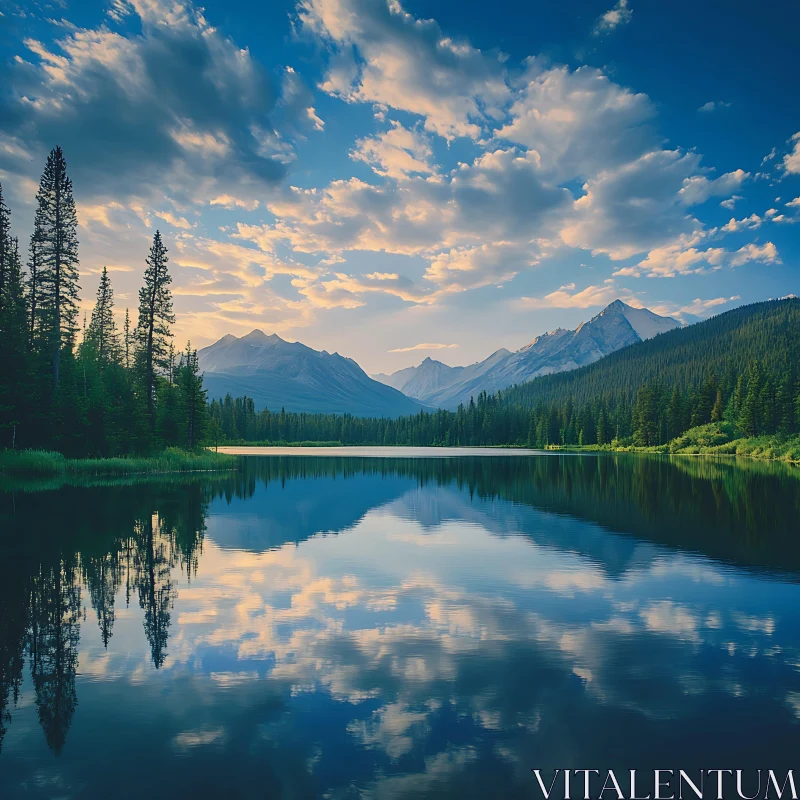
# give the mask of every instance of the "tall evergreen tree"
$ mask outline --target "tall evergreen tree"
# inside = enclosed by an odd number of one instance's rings
[[[2,192],[2,185],[0,185],[0,311],[2,310],[2,306],[5,294],[5,288],[10,259],[11,243],[10,210],[5,204]]]
[[[746,387],[746,391],[743,397],[738,422],[738,427],[746,437],[752,437],[761,433],[761,392],[762,386],[760,366],[756,361],[749,366]]]
[[[125,312],[124,333],[124,365],[126,369],[130,369],[134,345],[133,334],[131,328],[129,310],[127,307]]]
[[[42,316],[43,300],[41,258],[41,236],[39,231],[35,230],[31,235],[29,247],[28,272],[26,283],[27,327],[28,350],[32,350],[38,334],[42,329]]]
[[[2,347],[0,347],[0,427],[10,430],[10,436],[3,435],[2,444],[16,447],[16,431],[26,407],[25,396],[27,364],[26,317],[22,267],[17,239],[9,240],[5,257],[6,262],[2,300],[0,307],[0,330],[2,330]]]
[[[192,350],[191,343],[187,342],[186,352],[182,355],[180,366],[177,373],[177,383],[181,396],[182,416],[186,425],[185,442],[189,449],[195,449],[206,436],[208,423],[206,393],[202,386],[203,378],[199,370],[199,363],[197,350]]]
[[[155,430],[155,421],[154,406],[157,371],[168,368],[169,346],[171,335],[170,327],[174,322],[172,296],[170,288],[171,278],[167,267],[168,261],[167,250],[162,241],[160,232],[156,231],[146,263],[145,282],[139,293],[139,314],[136,334],[137,350],[136,354],[137,368],[146,399],[146,403],[151,429]]]
[[[49,154],[37,193],[37,207],[34,224],[37,237],[41,244],[41,280],[43,305],[47,315],[47,334],[52,362],[52,382],[54,388],[58,386],[62,348],[70,349],[74,346],[77,329],[78,267],[77,217],[71,181],[66,172],[66,163],[61,147],[56,147]]]
[[[87,332],[87,336],[94,348],[97,358],[101,365],[118,362],[120,354],[118,336],[113,315],[113,290],[106,266],[102,272],[95,305]]]

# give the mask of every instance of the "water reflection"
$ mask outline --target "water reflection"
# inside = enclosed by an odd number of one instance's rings
[[[530,767],[767,766],[789,766],[800,738],[800,611],[796,581],[800,568],[798,474],[782,466],[622,456],[427,460],[251,459],[238,474],[176,483],[70,487],[40,493],[19,488],[2,496],[0,568],[0,794],[127,796],[143,791],[159,797],[191,790],[258,796],[455,794],[460,796],[531,795]],[[134,753],[153,767],[108,792],[109,774]]]

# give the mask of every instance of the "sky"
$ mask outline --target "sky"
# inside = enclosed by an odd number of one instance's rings
[[[800,3],[782,2],[609,0],[542,2],[454,0],[209,0],[204,6],[149,0],[46,2],[0,2],[0,182],[21,244],[30,237],[37,184],[48,152],[56,143],[64,148],[78,208],[83,309],[90,311],[103,265],[111,272],[120,323],[128,306],[134,316],[148,247],[157,228],[169,249],[179,344],[207,345],[228,333],[241,336],[255,328],[353,358],[370,373],[394,371],[432,357],[453,365],[481,360],[500,347],[517,349],[547,329],[577,326],[616,298],[691,322],[739,305],[800,292],[800,123],[794,36],[800,27]]]

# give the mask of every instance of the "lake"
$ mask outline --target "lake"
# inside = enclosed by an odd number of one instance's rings
[[[245,458],[240,472],[61,487],[46,482],[6,483],[0,497],[0,797],[84,798],[199,797],[541,797],[530,769],[797,768],[800,734],[800,471],[785,465],[630,455],[521,455],[380,459],[296,453]]]

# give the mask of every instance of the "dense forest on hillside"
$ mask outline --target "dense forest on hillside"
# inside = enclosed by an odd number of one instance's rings
[[[581,445],[630,445],[644,447],[663,445],[700,426],[716,423],[731,437],[792,436],[800,432],[800,299],[790,298],[743,307],[687,328],[675,330],[623,350],[579,370],[540,378],[491,396],[483,393],[455,412],[439,411],[395,419],[365,419],[346,416],[297,414],[265,410],[257,413],[251,398],[228,398],[210,404],[210,417],[223,439],[266,442],[336,441],[345,444],[414,445],[524,445],[534,447]]]
[[[194,450],[203,441],[207,423],[207,405],[195,352],[188,343],[184,352],[176,355],[171,332],[174,321],[167,250],[157,230],[145,264],[136,322],[126,308],[124,330],[118,330],[114,315],[114,295],[108,270],[103,267],[91,316],[79,323],[79,257],[76,208],[64,154],[58,146],[49,153],[37,194],[34,229],[29,242],[26,271],[18,238],[12,236],[11,211],[0,196],[0,449],[49,448],[70,456],[148,454],[172,445]]]

